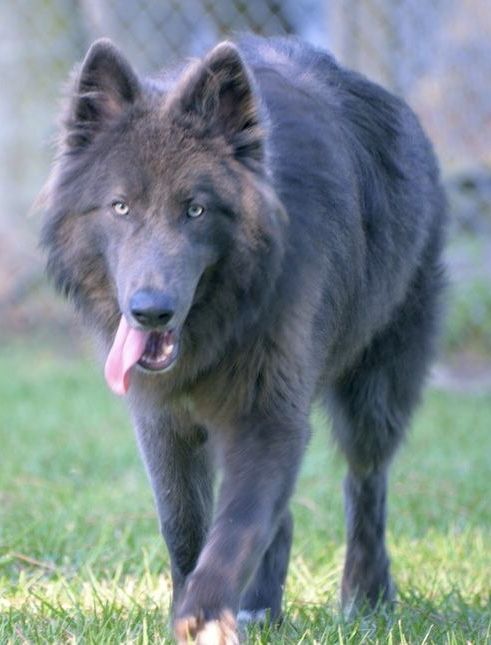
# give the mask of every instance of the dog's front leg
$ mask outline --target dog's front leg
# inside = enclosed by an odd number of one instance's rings
[[[184,417],[172,414],[168,411],[163,411],[157,418],[149,418],[142,415],[136,417],[136,433],[142,454],[152,486],[158,512],[161,531],[168,547],[170,556],[173,586],[173,605],[176,605],[187,575],[194,569],[211,522],[213,495],[213,478],[207,443],[207,435],[205,430]]]
[[[235,621],[241,595],[254,575],[283,518],[294,484],[308,434],[307,421],[277,420],[262,418],[241,421],[221,435],[223,452],[223,478],[214,521],[194,571],[188,577],[176,609],[174,627],[178,642],[185,643],[194,638],[199,643],[231,644],[238,642]]]

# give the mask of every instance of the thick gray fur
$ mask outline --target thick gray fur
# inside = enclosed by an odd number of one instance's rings
[[[249,37],[235,45],[224,42],[202,59],[177,72],[142,80],[109,41],[96,42],[76,74],[65,112],[58,159],[45,196],[47,213],[42,240],[48,256],[48,268],[58,287],[75,302],[107,351],[122,313],[137,328],[129,302],[138,289],[154,290],[172,303],[172,320],[167,324],[179,337],[179,355],[172,371],[151,375],[135,367],[128,402],[155,495],[161,528],[171,556],[176,634],[198,634],[205,621],[242,610],[242,615],[279,617],[292,536],[292,522],[288,507],[310,431],[309,415],[314,400],[325,406],[333,420],[335,436],[349,466],[346,480],[347,554],[342,586],[343,603],[350,608],[393,598],[385,541],[387,468],[405,433],[423,387],[438,331],[445,204],[433,151],[414,114],[404,102],[359,75],[339,66],[330,55],[294,39],[262,39]],[[130,204],[130,217],[117,219],[110,209],[115,197]],[[190,200],[205,205],[205,214],[194,221],[185,216]],[[213,501],[214,471],[221,471],[221,487]]]

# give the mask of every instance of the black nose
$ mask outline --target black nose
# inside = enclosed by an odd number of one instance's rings
[[[174,305],[170,296],[162,292],[151,289],[141,289],[133,294],[130,300],[130,310],[132,315],[142,326],[150,328],[157,328],[165,326],[172,318],[174,314]]]

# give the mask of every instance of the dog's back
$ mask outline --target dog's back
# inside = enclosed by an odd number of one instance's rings
[[[277,292],[282,307],[297,307],[313,317],[314,327],[313,361],[324,359],[328,377],[339,376],[382,329],[389,325],[405,302],[419,300],[418,292],[428,282],[436,299],[443,283],[440,260],[445,214],[445,202],[432,149],[415,116],[404,102],[358,74],[340,67],[330,55],[293,38],[262,39],[248,36],[240,46],[252,69],[268,114],[270,127],[269,152],[273,184],[287,210],[290,222],[288,256]],[[307,324],[302,335],[307,349],[310,342],[310,328]],[[427,316],[434,317],[430,306]]]

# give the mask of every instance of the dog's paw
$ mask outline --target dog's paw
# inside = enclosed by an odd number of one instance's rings
[[[395,604],[396,589],[390,577],[387,577],[386,581],[381,585],[374,589],[370,589],[366,590],[358,588],[351,590],[344,584],[342,591],[341,606],[344,619],[349,621],[375,613],[390,612],[393,608]]]
[[[216,619],[206,620],[201,617],[192,615],[179,618],[174,622],[174,632],[178,645],[186,645],[192,643],[199,645],[239,645],[239,640],[236,621],[233,615],[230,611],[226,610]]]

